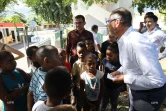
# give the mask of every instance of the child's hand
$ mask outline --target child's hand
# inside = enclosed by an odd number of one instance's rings
[[[6,100],[14,100],[18,98],[22,93],[22,89],[15,89],[13,92],[5,97]]]
[[[89,109],[96,110],[96,106],[90,103],[88,103],[88,106],[91,108]]]

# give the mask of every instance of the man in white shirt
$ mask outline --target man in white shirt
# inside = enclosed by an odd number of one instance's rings
[[[120,54],[119,55],[120,62],[122,66],[116,71],[112,73],[111,73],[113,77],[116,76],[117,78],[113,80],[113,82],[120,83],[126,83],[129,87],[131,91],[133,98],[133,104],[134,110],[139,111],[152,111],[151,108],[154,111],[158,111],[166,96],[166,78],[159,62],[155,46],[147,37],[134,30],[131,25],[132,19],[132,17],[130,11],[129,11],[124,8],[119,8],[111,12],[109,19],[110,20],[107,20],[110,31],[117,39]],[[139,108],[144,108],[140,110]],[[145,104],[147,103],[148,105]]]
[[[148,15],[150,16],[146,16],[145,19],[146,26],[148,30],[143,34],[148,37],[151,41],[152,42],[155,44],[158,55],[160,52],[160,48],[163,46],[166,46],[166,33],[162,31],[156,27],[158,19],[159,18],[155,15]],[[166,49],[160,54],[162,55],[159,55],[159,60],[165,58],[166,56]]]
[[[91,28],[92,32],[95,45],[95,51],[100,51],[100,42],[98,37],[97,36],[98,30],[98,26],[97,25],[93,25]]]

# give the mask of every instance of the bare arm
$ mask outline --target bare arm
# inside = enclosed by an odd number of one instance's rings
[[[98,50],[100,51],[100,44],[96,44]]]
[[[17,55],[17,57],[15,57],[15,60],[17,60],[24,57],[24,54],[21,52],[7,45],[4,46],[6,47],[4,47],[6,51],[13,53]]]
[[[70,54],[66,53],[66,62],[70,63],[69,62],[69,55]]]
[[[6,106],[7,110],[8,111],[16,111],[15,105],[13,104],[7,104],[8,100],[4,97],[8,96],[8,94],[4,86],[3,80],[1,76],[0,79],[0,93],[1,91],[0,95],[0,99],[3,101],[5,106]],[[9,101],[11,101],[10,99]]]
[[[32,106],[33,108],[34,102],[33,93],[30,91],[29,90],[27,97],[27,103],[28,111],[32,111]]]

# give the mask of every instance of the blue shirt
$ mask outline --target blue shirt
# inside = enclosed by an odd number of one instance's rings
[[[11,93],[16,89],[20,89],[24,87],[25,87],[26,83],[25,79],[24,78],[21,73],[17,70],[14,70],[11,74],[7,74],[3,75],[2,73],[1,77],[3,78],[3,82],[6,89],[9,94]],[[14,99],[14,104],[16,108],[16,111],[27,111],[27,92],[23,94],[15,100]],[[14,81],[11,77],[11,76],[13,73],[16,78]],[[7,111],[5,107],[4,107],[2,103],[3,110],[1,111]]]
[[[117,88],[121,86],[122,85],[117,83],[111,82],[113,81],[107,78],[107,74],[115,71],[119,69],[121,66],[119,62],[119,60],[115,62],[111,62],[105,58],[102,60],[102,63],[104,67],[104,83],[106,88],[112,89]]]
[[[35,103],[39,100],[43,100],[43,101],[47,99],[47,98],[46,94],[42,88],[43,83],[44,85],[44,81],[46,73],[46,72],[41,71],[41,67],[39,68],[38,68],[36,72],[34,72],[36,73],[32,75],[34,76],[32,76],[29,88],[30,91],[33,92],[34,101]]]

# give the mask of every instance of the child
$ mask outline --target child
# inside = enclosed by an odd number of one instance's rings
[[[42,46],[37,50],[36,55],[37,62],[41,65],[41,67],[37,69],[36,73],[34,74],[33,75],[30,83],[28,95],[28,111],[31,111],[34,103],[35,103],[39,100],[41,100],[45,101],[47,98],[45,97],[47,97],[43,89],[42,88],[42,84],[43,86],[45,76],[47,71],[48,71],[53,68],[62,64],[59,57],[58,51],[54,46],[48,45],[44,45],[46,46]]]
[[[100,52],[101,50],[101,62],[102,60],[102,59],[106,57],[106,50],[109,45],[116,41],[116,40],[115,36],[112,36],[109,32],[109,39],[102,43],[101,48]]]
[[[31,75],[33,75],[37,70],[40,66],[41,65],[37,62],[36,57],[36,52],[38,49],[38,47],[36,46],[32,46],[28,48],[27,48],[26,52],[27,56],[31,63],[29,68],[29,72],[27,72]]]
[[[120,68],[121,64],[120,66],[119,59],[119,55],[118,44],[115,42],[111,44],[107,47],[106,53],[106,57],[102,60],[102,67],[101,65],[102,70],[104,73],[104,80],[105,86],[104,91],[104,95],[102,103],[102,111],[106,111],[106,108],[109,102],[109,98],[111,102],[111,111],[115,111],[117,110],[118,98],[120,94],[120,92],[121,84],[113,83],[112,80],[111,80],[107,78],[107,74],[108,74],[115,71]]]
[[[96,63],[97,65],[96,56],[94,54],[90,53],[85,57],[85,64],[86,70],[85,72],[81,74],[80,89],[83,97],[84,97],[85,104],[83,108],[84,110],[85,111],[98,111],[99,109],[100,104],[103,94],[104,81],[103,77],[104,73],[98,70],[96,70]]]
[[[70,73],[72,73],[72,69],[71,68],[70,63],[66,62],[65,58],[66,60],[66,51],[63,49],[58,49],[58,51],[60,56],[61,62],[62,60],[63,65],[67,67]]]
[[[48,111],[76,111],[76,110],[72,105],[68,105],[66,104],[64,105],[59,105],[54,108]]]
[[[68,71],[65,67],[61,66],[57,66],[57,67],[50,70],[48,72],[45,77],[44,85],[43,86],[45,91],[47,95],[47,100],[45,101],[38,101],[33,107],[32,111],[47,111],[52,108],[58,105],[60,105],[61,102],[64,97],[69,95],[70,94],[71,86],[72,80],[71,82],[71,77]]]
[[[27,111],[27,93],[29,85],[30,80],[30,76],[27,75],[24,71],[20,69],[16,69],[16,61],[14,60],[14,56],[9,52],[5,51],[1,51],[0,54],[0,67],[2,71],[0,74],[0,98],[3,102],[5,106],[5,108],[1,111]]]
[[[70,68],[70,63],[69,63],[65,61],[66,57],[66,51],[63,49],[59,48],[58,50],[60,57],[61,60],[63,64],[68,70],[70,74],[72,73],[71,66]],[[62,103],[65,104],[69,104],[74,101],[73,98],[73,92],[70,93],[72,94],[68,97],[64,98]],[[71,74],[71,79],[72,79],[72,75]]]
[[[78,59],[73,65],[72,73],[73,75],[73,81],[75,85],[74,91],[74,95],[76,98],[76,103],[77,101],[76,108],[77,106],[77,111],[81,111],[82,105],[83,100],[81,99],[80,90],[80,77],[81,73],[83,73],[85,71],[84,58],[87,52],[87,50],[84,42],[78,42],[77,45],[76,49],[77,53]]]
[[[90,52],[96,55],[97,59],[97,63],[96,67],[97,65],[96,69],[99,69],[100,64],[100,60],[98,56],[100,54],[96,51],[95,51],[94,47],[94,43],[93,40],[92,40],[89,38],[88,37],[85,41],[86,49],[87,47],[87,52]]]

